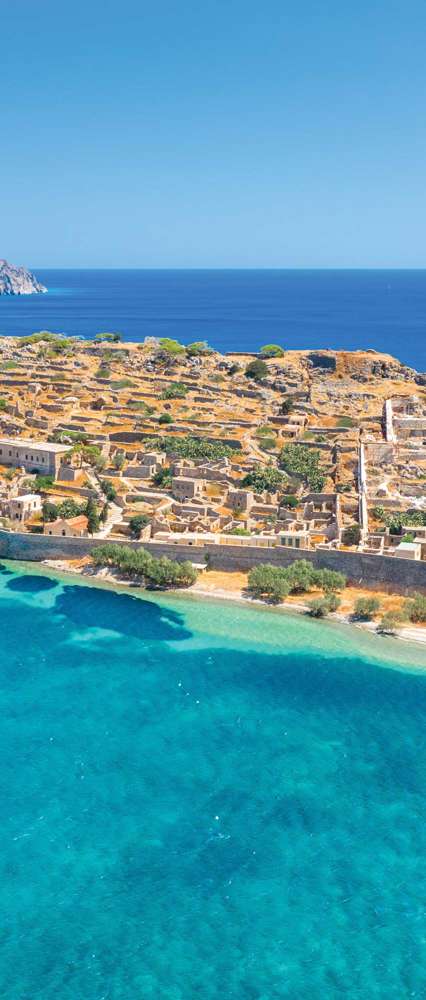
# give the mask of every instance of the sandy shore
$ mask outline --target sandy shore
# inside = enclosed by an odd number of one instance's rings
[[[246,577],[244,573],[227,573],[216,571],[211,571],[201,575],[193,586],[178,592],[203,598],[232,601],[247,605],[259,605],[267,609],[269,605],[262,601],[249,597],[245,591]],[[82,560],[44,560],[43,565],[62,572],[85,577],[93,582],[106,583],[129,589],[131,585],[128,580],[122,579],[106,568],[95,570],[88,559]],[[333,620],[342,624],[367,631],[371,634],[377,634],[377,622],[354,622],[345,607],[350,606],[353,597],[363,596],[371,591],[348,587],[345,592],[345,600],[342,601],[343,609],[328,616],[328,620]],[[426,627],[406,625],[397,629],[392,637],[407,641],[426,645]],[[273,605],[274,611],[307,615],[308,605],[290,595],[283,604]],[[376,594],[382,598],[384,612],[393,609],[396,600],[395,596],[386,594]]]

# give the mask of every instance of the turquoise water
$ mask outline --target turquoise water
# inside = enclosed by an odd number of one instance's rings
[[[426,683],[424,651],[349,629],[266,611],[181,597],[141,598],[55,578],[42,571],[4,564],[0,576],[1,678],[1,900],[0,995],[8,1000],[219,1000],[315,1000],[425,997]]]

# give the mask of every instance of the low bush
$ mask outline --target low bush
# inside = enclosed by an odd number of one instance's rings
[[[403,623],[404,619],[403,613],[396,611],[388,611],[381,618],[377,626],[377,631],[382,634],[395,634],[398,627]]]
[[[404,604],[404,611],[411,622],[422,624],[426,623],[426,596],[419,593],[415,593],[412,598],[408,599]]]
[[[340,605],[340,599],[334,594],[330,594],[313,600],[308,603],[309,613],[312,617],[326,617],[328,614],[336,611]]]
[[[374,616],[380,610],[381,604],[379,599],[375,597],[361,597],[356,600],[352,617],[356,620],[363,621],[370,621]]]

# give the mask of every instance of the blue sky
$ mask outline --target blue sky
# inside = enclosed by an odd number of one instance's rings
[[[67,4],[49,0],[0,0],[0,80],[2,100],[0,143],[1,213],[0,222],[0,256],[34,266],[354,267],[426,266],[425,6],[423,0],[403,2],[291,0],[159,1],[75,0]]]

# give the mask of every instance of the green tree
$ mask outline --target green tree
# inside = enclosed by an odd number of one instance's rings
[[[426,596],[420,593],[416,592],[412,597],[404,602],[404,612],[411,622],[422,624],[426,623]]]
[[[345,589],[347,582],[347,578],[343,573],[326,568],[316,572],[318,573],[317,580],[318,584],[326,593],[330,593]]]
[[[159,419],[159,424],[167,425],[172,423],[174,421],[173,420],[170,414],[164,412],[160,414]]]
[[[286,415],[294,410],[294,399],[290,396],[285,396],[281,403],[281,407],[280,407],[282,415]]]
[[[104,342],[111,342],[116,343],[122,341],[122,335],[117,332],[104,332],[96,335],[95,339],[95,343]]]
[[[264,361],[260,359],[256,359],[248,364],[245,370],[245,376],[248,378],[258,382],[263,380],[268,374],[268,370],[267,366]]]
[[[129,527],[131,536],[136,539],[140,538],[141,531],[149,522],[149,518],[145,515],[140,514],[132,517],[129,522]]]
[[[260,353],[265,357],[269,358],[280,357],[284,357],[285,353],[284,349],[280,346],[275,344],[269,344],[261,347]]]
[[[117,492],[113,484],[107,479],[101,479],[100,483],[102,491],[107,500],[111,502],[116,498]]]
[[[287,581],[289,585],[289,593],[303,593],[311,589],[318,584],[318,571],[313,567],[311,563],[303,559],[298,559],[288,567],[285,572]]]
[[[249,571],[247,589],[254,597],[261,598],[267,598],[276,604],[281,601],[290,593],[290,589],[284,569],[268,564],[260,564]]]
[[[387,634],[394,635],[399,626],[403,624],[404,620],[404,614],[398,611],[388,611],[381,618],[377,626],[377,631],[383,634]]]
[[[85,512],[88,522],[88,532],[92,535],[99,530],[100,522],[97,507],[94,500],[91,496],[87,501]]]
[[[345,545],[350,546],[359,544],[361,536],[361,530],[359,524],[353,524],[345,528],[342,534],[342,540]]]
[[[186,352],[188,357],[205,356],[213,353],[213,350],[208,345],[207,341],[196,341],[186,346]]]
[[[58,506],[53,503],[49,501],[44,501],[42,507],[42,518],[44,522],[52,522],[56,520],[59,515]]]
[[[356,600],[354,608],[353,617],[355,620],[366,621],[370,621],[380,609],[381,603],[379,599],[375,597],[361,597]]]
[[[328,594],[328,595],[320,598],[316,598],[309,602],[308,601],[309,614],[313,617],[321,618],[327,616],[328,614],[336,611],[340,605],[340,599],[334,594]]]
[[[166,466],[162,466],[158,471],[152,478],[152,481],[155,486],[160,487],[166,489],[170,489],[172,482],[172,477],[170,467]]]

